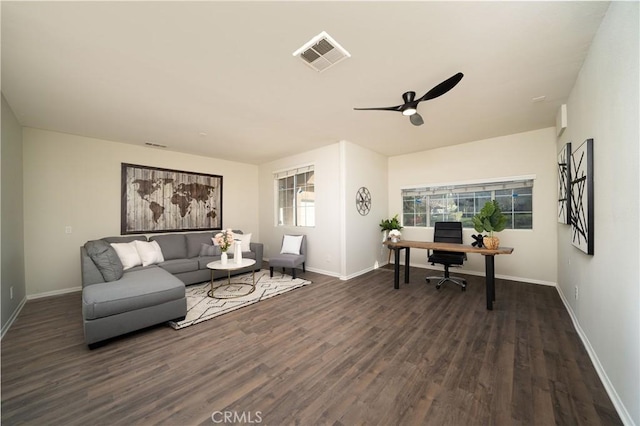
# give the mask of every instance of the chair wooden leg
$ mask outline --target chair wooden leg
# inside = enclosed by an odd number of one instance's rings
[[[302,263],[302,268],[304,274],[306,272],[305,267],[305,262]]]
[[[270,272],[270,278],[273,278],[273,267],[271,267],[269,268]]]
[[[296,268],[292,268],[292,278],[295,279],[296,279]]]

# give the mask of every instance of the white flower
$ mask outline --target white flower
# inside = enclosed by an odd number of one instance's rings
[[[400,238],[402,234],[401,233],[399,230],[395,229],[391,230],[390,230],[388,235],[392,238]]]

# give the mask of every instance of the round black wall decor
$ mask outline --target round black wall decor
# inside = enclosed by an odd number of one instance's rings
[[[356,207],[360,215],[365,216],[370,212],[371,206],[371,195],[369,191],[366,187],[362,187],[357,191],[356,198]]]

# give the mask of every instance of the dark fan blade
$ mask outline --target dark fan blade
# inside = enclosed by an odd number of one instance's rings
[[[388,107],[384,107],[364,108],[354,108],[354,110],[374,110],[393,111],[400,111],[400,108],[404,105],[397,105],[399,106]]]
[[[419,99],[420,103],[422,101],[433,99],[442,95],[446,93],[456,86],[464,76],[463,73],[458,73],[453,76],[439,84],[427,92],[423,97]]]
[[[423,124],[424,122],[420,114],[416,113],[410,116],[410,122],[415,126],[419,126]]]

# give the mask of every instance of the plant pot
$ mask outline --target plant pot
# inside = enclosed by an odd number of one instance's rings
[[[500,241],[498,237],[487,237],[486,235],[483,239],[483,243],[484,247],[488,249],[493,250],[497,249],[499,247],[499,243]]]

